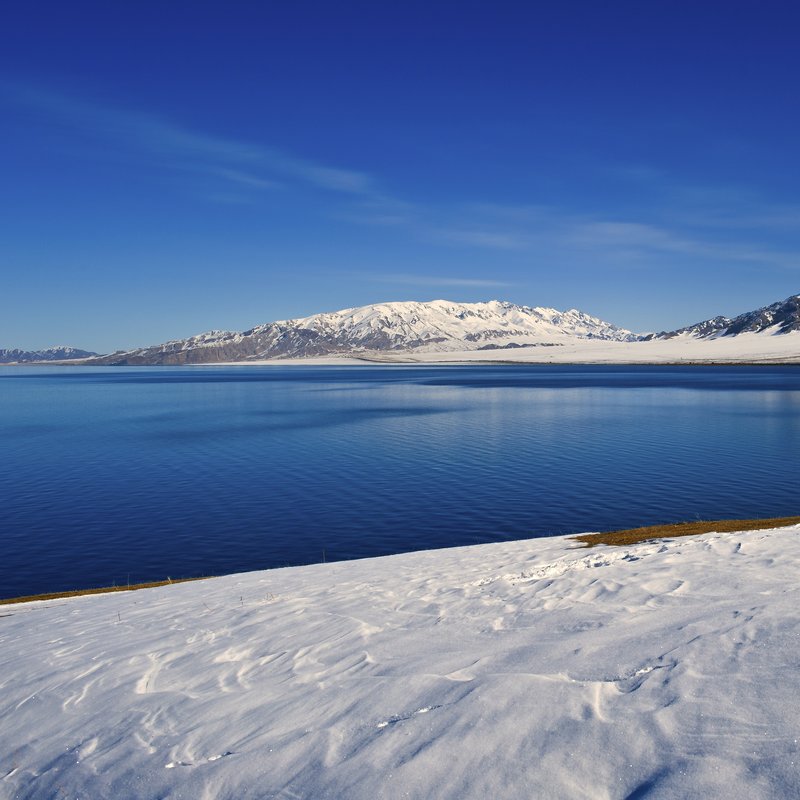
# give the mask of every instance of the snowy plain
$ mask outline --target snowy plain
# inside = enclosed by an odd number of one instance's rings
[[[784,798],[800,796],[800,583],[800,526],[781,529],[653,541],[627,547],[586,549],[568,537],[501,543],[235,575],[141,591],[0,606],[0,797],[7,798],[422,798]]]
[[[297,364],[314,365],[334,364],[349,365],[369,363],[484,363],[622,364],[785,364],[800,363],[800,331],[780,334],[769,331],[739,334],[731,337],[699,338],[684,336],[666,340],[634,341],[617,341],[568,337],[552,338],[544,345],[492,350],[436,351],[421,349],[401,351],[375,351],[356,355],[290,359],[249,360],[229,363],[275,365]]]

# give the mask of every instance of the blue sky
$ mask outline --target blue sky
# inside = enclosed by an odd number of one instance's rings
[[[241,329],[266,321],[379,301],[444,298],[466,301],[500,298],[531,305],[575,307],[635,330],[669,329],[718,314],[735,314],[800,292],[800,171],[797,34],[800,8],[788,2],[369,2],[77,3],[28,2],[6,9],[0,40],[0,346],[32,348],[62,343],[104,351],[154,343],[214,328]]]

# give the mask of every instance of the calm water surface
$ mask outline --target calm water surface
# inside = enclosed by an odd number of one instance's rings
[[[466,367],[211,367],[104,369],[0,368],[0,596],[318,562],[430,548],[701,518],[800,515],[800,369],[791,367],[662,367],[486,366]]]

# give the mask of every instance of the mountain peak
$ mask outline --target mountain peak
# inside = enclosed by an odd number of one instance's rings
[[[500,300],[471,303],[462,303],[440,299],[429,301],[394,301],[321,313],[306,317],[266,323],[240,333],[212,331],[185,339],[96,359],[94,363],[119,364],[178,364],[282,358],[296,358],[340,354],[366,354],[377,351],[414,352],[454,352],[566,343],[578,339],[602,339],[616,341],[631,341],[638,338],[635,334],[575,309],[560,311],[551,308],[523,306]]]
[[[690,338],[712,338],[733,336],[743,333],[762,333],[783,334],[800,330],[800,293],[772,304],[739,315],[733,318],[718,316],[669,332],[663,332],[646,338],[667,339],[679,337]]]

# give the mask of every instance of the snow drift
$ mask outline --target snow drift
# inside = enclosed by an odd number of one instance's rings
[[[523,541],[239,575],[137,592],[0,607],[0,795],[17,798],[346,798],[684,798],[688,797],[767,798],[800,796],[800,756],[797,730],[800,527],[657,541],[621,548],[581,549],[569,538]]]

